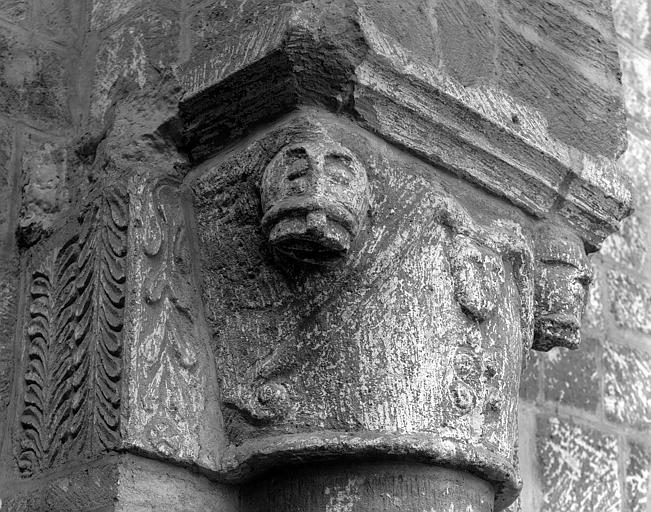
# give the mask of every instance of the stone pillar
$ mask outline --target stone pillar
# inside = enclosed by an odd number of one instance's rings
[[[181,14],[213,25],[190,34],[181,62],[155,68],[154,78],[116,81],[102,129],[77,142],[75,167],[84,178],[70,209],[46,236],[22,244],[23,272],[11,412],[2,449],[2,502],[12,510],[56,510],[383,511],[504,511],[517,497],[521,486],[516,455],[518,393],[521,369],[529,350],[580,346],[580,319],[590,278],[586,258],[629,212],[630,194],[614,159],[624,146],[624,124],[611,43],[606,37],[588,49],[608,62],[599,78],[561,60],[554,51],[572,52],[556,31],[542,42],[520,27],[526,14],[511,1],[423,3],[344,0],[336,2],[245,2],[235,8],[208,1]],[[566,25],[583,30],[592,11],[576,1]]]

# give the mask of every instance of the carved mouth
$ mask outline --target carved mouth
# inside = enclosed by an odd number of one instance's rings
[[[271,209],[262,219],[263,230],[268,233],[269,241],[277,252],[298,261],[318,265],[334,265],[346,256],[354,236],[354,229],[356,225],[356,219],[348,210],[340,206],[329,204],[325,207],[317,202],[305,202],[298,204],[293,201]]]
[[[279,252],[294,259],[315,264],[323,264],[334,263],[345,257],[347,251],[344,249],[333,249],[324,245],[319,241],[307,239],[292,239],[275,243],[274,244],[275,249]]]
[[[578,349],[580,342],[580,321],[575,315],[563,313],[551,314],[543,316],[536,321],[536,344],[539,350],[548,350],[556,346],[563,347],[570,349]]]

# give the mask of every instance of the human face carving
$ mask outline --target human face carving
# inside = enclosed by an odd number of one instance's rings
[[[271,246],[279,254],[301,262],[319,265],[333,265],[345,257],[353,241],[359,233],[368,204],[368,181],[365,169],[357,157],[347,149],[332,141],[293,144],[283,148],[268,165],[262,179],[261,194],[263,212],[262,227]]]
[[[538,231],[536,245],[538,261],[536,275],[534,348],[545,351],[557,346],[574,349],[579,347],[581,320],[586,301],[587,289],[592,277],[582,243],[579,238],[572,234],[551,226],[545,226]]]

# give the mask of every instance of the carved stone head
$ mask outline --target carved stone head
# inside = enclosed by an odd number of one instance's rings
[[[274,157],[266,169],[262,178],[261,194],[263,214],[262,227],[271,245],[277,253],[302,262],[320,265],[333,265],[345,257],[353,241],[359,233],[368,205],[368,181],[365,168],[352,152],[331,140],[301,143],[286,146]]]
[[[533,348],[546,351],[556,346],[577,349],[580,343],[580,335],[581,319],[586,301],[587,289],[592,277],[582,242],[576,235],[555,225],[544,224],[536,232],[536,252],[537,260],[535,306],[535,327]]]

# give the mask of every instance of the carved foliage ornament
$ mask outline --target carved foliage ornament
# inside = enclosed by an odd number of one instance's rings
[[[134,326],[134,337],[130,352],[130,366],[137,369],[130,383],[130,398],[128,427],[128,443],[167,457],[198,462],[210,466],[216,466],[215,452],[220,448],[216,433],[220,421],[212,404],[216,377],[209,359],[205,336],[199,324],[200,316],[196,299],[197,288],[193,277],[191,252],[186,220],[178,182],[164,179],[133,183],[136,193],[132,201],[134,222],[133,290],[135,302],[131,315]]]
[[[29,318],[26,334],[26,365],[23,404],[20,420],[22,428],[17,447],[17,456],[20,472],[27,476],[78,455],[88,456],[118,447],[122,343],[125,298],[127,235],[127,210],[125,193],[112,191],[92,205],[86,214],[79,235],[71,238],[60,247],[50,251],[31,273],[29,284]]]

